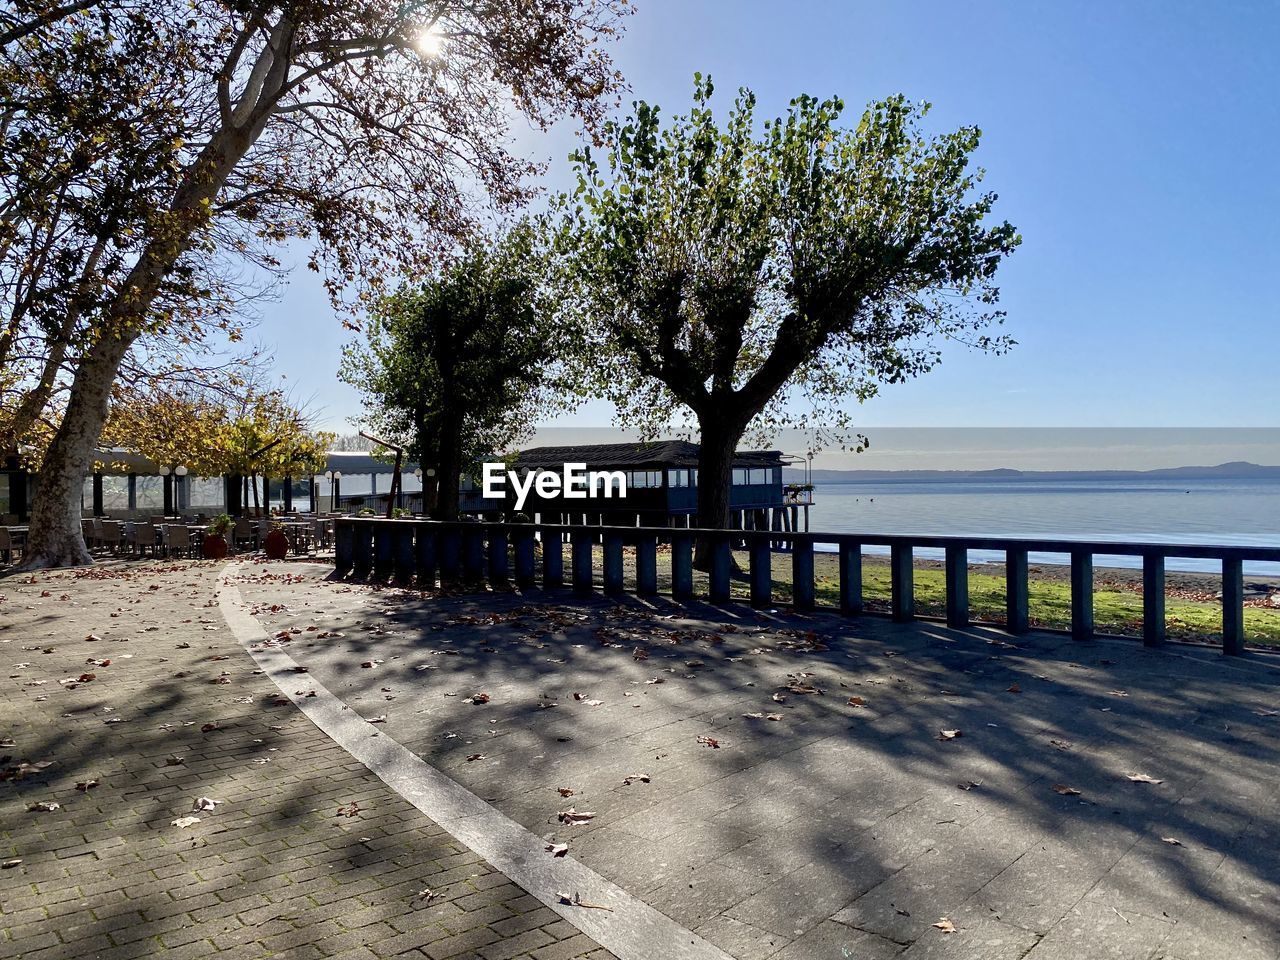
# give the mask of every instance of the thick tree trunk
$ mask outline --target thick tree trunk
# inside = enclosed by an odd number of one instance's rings
[[[697,500],[698,510],[697,523],[699,527],[709,529],[724,529],[729,524],[732,465],[737,446],[746,427],[709,416],[700,418],[700,444],[698,468]],[[709,570],[711,561],[711,544],[707,538],[699,537],[695,543],[695,567],[701,570]]]
[[[119,366],[133,340],[105,339],[100,341],[82,358],[59,430],[48,450],[40,470],[40,485],[30,517],[30,529],[22,569],[36,569],[92,563],[92,559],[85,545],[81,525],[81,503],[83,480],[91,468],[97,444],[107,415],[109,394]]]
[[[462,468],[460,446],[457,435],[454,433],[443,438],[440,445],[440,460],[438,468],[438,488],[433,518],[440,520],[458,520],[460,509],[460,481]]]

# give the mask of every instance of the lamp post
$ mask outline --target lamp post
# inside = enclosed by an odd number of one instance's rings
[[[331,485],[330,494],[330,513],[336,512],[336,506],[340,493],[340,480],[342,475],[340,471],[326,471],[324,475]]]
[[[162,512],[166,518],[174,514],[173,491],[173,483],[171,473],[171,469],[166,465],[162,465],[157,469],[162,479],[163,491],[163,501]]]
[[[178,465],[173,469],[174,479],[175,500],[178,512],[189,507],[189,497],[186,493],[186,478],[188,474],[188,468],[184,465]]]

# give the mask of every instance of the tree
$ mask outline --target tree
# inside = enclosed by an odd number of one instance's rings
[[[593,382],[618,408],[622,421],[651,435],[671,423],[672,410],[684,409],[696,420],[700,434],[698,513],[702,527],[727,526],[732,457],[747,429],[802,424],[826,438],[845,435],[852,421],[846,400],[866,400],[884,383],[896,383],[927,371],[940,361],[940,343],[951,339],[1000,353],[1013,342],[982,331],[1003,321],[993,280],[998,265],[1020,242],[1012,225],[987,223],[996,195],[976,192],[983,173],[968,167],[980,135],[974,126],[928,138],[920,128],[929,106],[911,104],[900,96],[870,104],[854,129],[841,127],[842,101],[798,97],[784,117],[755,127],[755,98],[743,89],[721,130],[710,109],[712,83],[698,76],[693,111],[662,126],[657,108],[639,101],[632,117],[605,125],[603,159],[586,146],[572,156],[579,178],[575,195],[562,198],[565,293],[591,322]]]
[[[259,508],[257,477],[291,477],[323,471],[326,451],[333,435],[315,430],[309,415],[279,390],[253,387],[234,400],[210,391],[187,388],[179,390],[155,389],[145,394],[126,392],[113,405],[102,436],[104,446],[138,452],[158,465],[183,465],[198,476],[227,476],[248,481],[254,506]]]
[[[315,244],[309,266],[324,273],[336,307],[378,293],[383,276],[423,270],[468,227],[481,202],[506,210],[528,198],[527,176],[538,169],[509,152],[507,130],[514,112],[542,126],[568,113],[593,126],[618,80],[599,44],[615,34],[627,0],[504,0],[478,5],[462,0],[426,0],[408,5],[390,0],[297,0],[281,3],[211,0],[194,8],[184,0],[104,0],[25,16],[16,4],[4,14],[6,70],[0,78],[0,102],[23,104],[28,60],[69,45],[79,31],[108,39],[125,21],[146,26],[150,55],[121,60],[128,79],[101,91],[103,112],[127,113],[136,105],[180,121],[176,132],[163,122],[163,136],[144,135],[136,154],[166,158],[141,184],[132,182],[134,165],[113,156],[99,166],[105,195],[118,189],[143,200],[136,221],[102,227],[111,244],[129,239],[117,273],[86,292],[84,346],[41,472],[25,566],[88,562],[78,523],[80,485],[102,428],[113,383],[131,347],[147,332],[166,328],[175,311],[223,301],[201,278],[212,263],[272,265],[271,248],[293,237]],[[67,125],[65,110],[81,103],[75,98],[26,117],[38,136],[44,123]],[[33,195],[34,179],[20,175],[18,186],[0,200]],[[73,70],[54,64],[53,84],[72,86]],[[87,233],[41,241],[81,249]]]
[[[434,479],[424,475],[424,498],[435,519],[457,518],[461,475],[477,458],[498,453],[528,435],[538,413],[570,401],[573,394],[557,376],[568,327],[546,285],[548,266],[534,227],[526,222],[492,243],[481,238],[466,245],[454,264],[419,286],[403,288],[379,301],[371,315],[365,344],[352,344],[345,352],[341,378],[362,390],[372,429],[403,444],[412,458],[436,470]]]

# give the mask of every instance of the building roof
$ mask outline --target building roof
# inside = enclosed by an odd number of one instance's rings
[[[535,469],[561,468],[564,463],[585,463],[590,468],[694,467],[698,464],[699,445],[688,441],[678,440],[666,440],[647,443],[626,443],[536,447],[521,452],[516,461],[518,465]],[[779,465],[784,461],[781,451],[739,451],[734,458],[734,467],[770,467]]]

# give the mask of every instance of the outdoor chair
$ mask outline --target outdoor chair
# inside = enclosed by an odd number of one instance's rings
[[[157,528],[149,523],[140,523],[135,526],[133,546],[136,554],[145,555],[148,549],[153,557],[159,554],[159,540]]]
[[[16,555],[21,553],[21,546],[6,527],[0,526],[0,561],[7,563],[11,563],[15,561]]]
[[[242,517],[236,517],[232,534],[234,542],[234,546],[238,549],[243,546],[256,546],[256,538],[254,529],[248,518]]]
[[[171,524],[166,527],[168,552],[169,556],[178,555],[190,557],[194,556],[194,551],[189,529],[184,525]]]
[[[317,550],[327,548],[330,540],[329,533],[329,526],[327,521],[323,519],[317,519],[312,522],[312,541]]]
[[[91,527],[91,532],[88,540],[87,545],[90,550],[99,549],[104,545],[103,522],[101,518],[95,517],[90,521]]]
[[[112,553],[118,555],[120,551],[123,538],[123,526],[120,521],[104,520],[101,524],[101,540],[104,547],[110,549]]]

